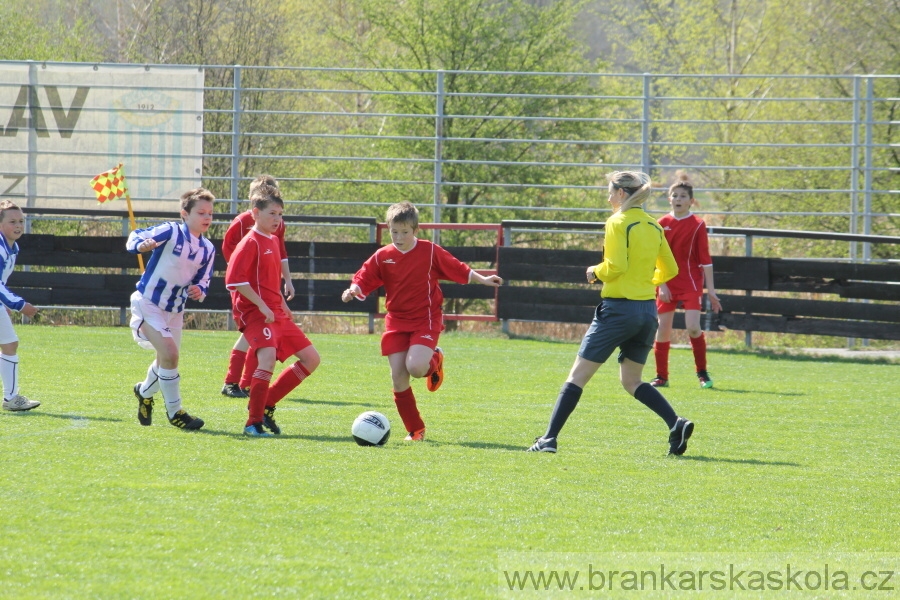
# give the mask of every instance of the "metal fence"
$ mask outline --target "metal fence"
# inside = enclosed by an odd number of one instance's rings
[[[266,171],[278,177],[291,213],[382,217],[386,206],[398,200],[414,201],[432,222],[498,222],[504,219],[605,220],[604,172],[635,168],[651,173],[659,191],[647,209],[666,212],[665,190],[678,169],[689,172],[700,202],[699,211],[711,225],[803,229],[865,234],[897,235],[900,212],[900,140],[896,115],[900,100],[900,76],[683,75],[659,74],[529,73],[206,66],[192,66],[204,73],[202,182],[236,213],[253,176]],[[13,123],[39,133],[39,90],[2,83],[0,106],[0,125],[7,124],[0,145],[0,165],[22,151],[7,145]],[[49,162],[29,160],[27,173],[2,173],[7,182],[55,177],[65,163],[66,150]],[[34,197],[33,187],[3,186],[4,194],[34,207],[47,198]],[[94,150],[99,166],[112,166],[120,157],[102,148]],[[63,117],[77,86],[58,86]],[[190,111],[191,107],[150,107],[150,113]],[[104,91],[111,95],[138,91],[113,85]],[[136,210],[156,198],[136,196]],[[47,64],[26,63],[35,71]],[[20,64],[0,61],[0,68]]]

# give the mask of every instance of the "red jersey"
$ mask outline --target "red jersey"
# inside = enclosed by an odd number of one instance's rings
[[[673,296],[693,292],[702,294],[704,287],[704,279],[703,266],[712,266],[712,259],[709,252],[707,232],[705,222],[691,212],[679,220],[670,213],[659,219],[659,223],[663,228],[667,240],[678,265],[678,273],[676,277],[665,282]]]
[[[250,321],[261,316],[261,312],[258,307],[239,292],[235,291],[235,287],[244,284],[249,284],[265,303],[276,315],[283,314],[283,298],[280,290],[281,278],[281,270],[278,246],[279,242],[276,236],[268,236],[252,228],[249,233],[237,245],[228,264],[225,279],[226,287],[231,293],[234,319],[240,330]]]
[[[445,249],[427,240],[417,239],[414,248],[404,253],[391,244],[381,248],[363,264],[362,268],[354,275],[352,282],[360,287],[364,296],[384,285],[386,296],[386,330],[407,330],[421,328],[440,329],[442,322],[442,310],[443,294],[438,284],[439,279],[448,280],[463,284],[468,283],[471,270],[469,266],[455,258]]]
[[[255,221],[253,217],[252,212],[248,210],[236,216],[228,227],[223,239],[221,249],[226,262],[230,261],[233,253],[239,243],[255,225]],[[274,235],[279,239],[280,251],[280,256],[281,260],[287,260],[288,258],[284,240],[286,227],[283,220]]]

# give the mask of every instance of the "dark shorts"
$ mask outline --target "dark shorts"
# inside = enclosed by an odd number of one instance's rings
[[[596,308],[594,318],[582,341],[578,355],[584,359],[599,363],[605,363],[616,348],[620,348],[618,359],[619,364],[626,358],[641,365],[645,364],[654,342],[658,326],[656,304],[655,300],[638,301],[634,300],[604,298]]]

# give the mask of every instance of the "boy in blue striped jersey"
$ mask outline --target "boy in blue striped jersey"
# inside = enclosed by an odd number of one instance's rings
[[[133,391],[138,400],[138,420],[141,425],[148,426],[152,423],[153,396],[157,390],[161,392],[164,399],[169,422],[176,427],[189,430],[201,429],[204,420],[190,416],[182,407],[178,368],[184,309],[187,299],[202,302],[206,296],[213,268],[214,245],[203,236],[212,223],[214,195],[203,187],[186,191],[181,198],[181,222],[169,222],[156,226],[131,232],[125,247],[131,253],[152,252],[147,267],[131,297],[131,326],[134,338],[141,347],[156,350],[156,358],[149,367],[144,381],[135,384]]]
[[[0,204],[0,232],[3,238],[0,248],[0,301],[7,310],[0,309],[0,376],[3,388],[3,409],[11,411],[27,411],[39,406],[40,402],[29,399],[19,394],[18,357],[17,352],[18,340],[8,311],[17,311],[29,317],[36,315],[38,309],[8,289],[6,283],[14,268],[19,249],[17,241],[24,232],[25,221],[23,212],[17,205],[8,200],[2,200]]]

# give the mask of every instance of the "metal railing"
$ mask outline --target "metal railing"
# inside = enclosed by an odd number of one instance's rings
[[[385,206],[399,199],[413,200],[433,222],[498,222],[503,219],[565,218],[603,220],[602,175],[610,170],[639,169],[650,173],[660,187],[649,211],[668,211],[663,191],[679,168],[691,173],[704,216],[714,225],[823,229],[856,234],[894,234],[900,214],[900,123],[893,116],[900,101],[900,76],[703,75],[479,72],[219,66],[184,67],[203,72],[203,153],[173,156],[202,162],[201,181],[236,213],[251,179],[260,172],[273,173],[284,188],[290,213],[383,216]],[[33,76],[27,86],[0,82],[0,124],[8,124],[0,141],[0,156],[11,158],[28,153],[27,172],[4,173],[3,197],[20,198],[28,207],[64,198],[39,196],[34,181],[74,175],[89,178],[97,173],[67,173],[65,157],[86,152],[66,145],[37,157],[6,143],[23,128],[32,137],[41,135],[40,76]],[[73,122],[75,84],[56,85],[60,105],[52,108]],[[91,148],[99,169],[114,165],[119,157],[105,148]],[[49,65],[65,69],[65,63],[23,63],[38,74]],[[136,89],[111,85],[99,91],[118,96]],[[190,106],[149,109],[157,115],[190,110]],[[136,209],[157,198],[136,195]],[[128,173],[134,184],[154,174]],[[145,151],[136,146],[128,151],[139,159]],[[823,223],[818,227],[797,227],[810,221]],[[0,60],[0,68],[23,64]],[[123,65],[99,65],[106,70]]]

